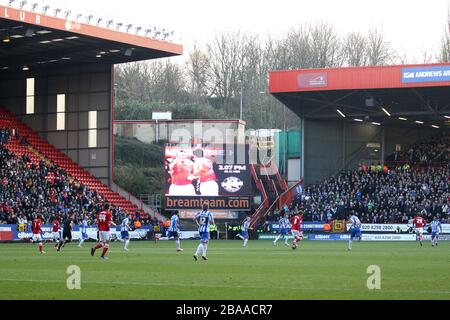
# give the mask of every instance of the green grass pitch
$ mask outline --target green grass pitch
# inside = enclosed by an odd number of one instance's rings
[[[123,252],[121,243],[113,243],[108,262],[100,260],[98,251],[96,257],[91,257],[89,253],[90,243],[80,249],[74,244],[67,245],[62,253],[56,253],[51,244],[45,245],[46,255],[39,255],[36,244],[0,244],[0,299],[43,299],[48,300],[75,299],[88,300],[92,299],[207,300],[241,300],[286,299],[290,300],[323,299],[450,299],[450,244],[442,242],[439,247],[433,249],[428,241],[422,248],[416,243],[354,243],[353,252],[346,251],[346,242],[303,242],[296,252],[280,243],[275,248],[270,241],[250,241],[248,248],[242,248],[242,241],[211,241],[208,252],[209,261],[193,261],[193,253],[199,241],[182,241],[184,253],[176,253],[174,242],[131,242],[129,252]],[[367,285],[367,268],[372,265],[381,267],[381,290],[368,290]],[[81,270],[81,290],[67,290],[67,267],[77,265]]]

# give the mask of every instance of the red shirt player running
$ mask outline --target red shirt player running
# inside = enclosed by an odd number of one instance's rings
[[[291,218],[290,222],[292,226],[291,233],[293,237],[294,235],[294,240],[292,246],[293,250],[297,249],[298,245],[299,242],[303,240],[303,233],[301,232],[301,228],[303,216],[301,212],[296,214]]]
[[[106,254],[109,249],[110,243],[110,225],[117,226],[112,220],[112,215],[108,208],[110,208],[108,203],[105,203],[103,207],[103,211],[100,212],[97,217],[97,221],[99,234],[99,242],[97,246],[91,248],[91,256],[95,256],[94,255],[97,249],[104,248],[101,256],[102,259],[107,259]]]
[[[33,242],[35,242],[39,243],[39,251],[41,254],[45,254],[45,252],[43,250],[43,243],[41,233],[43,232],[42,229],[42,216],[40,215],[38,215],[36,219],[33,221],[32,226],[32,230],[33,234],[32,238]]]
[[[420,240],[420,245],[423,246],[422,240],[423,242],[423,236],[424,228],[427,222],[420,214],[416,216],[413,221],[413,225],[418,236],[419,242]]]
[[[60,228],[60,223],[58,219],[55,219],[53,222],[52,232],[53,240],[55,243],[56,241],[55,249],[58,245],[58,243],[60,239],[60,232],[59,234]]]

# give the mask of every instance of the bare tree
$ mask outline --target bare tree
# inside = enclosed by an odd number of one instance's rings
[[[143,62],[135,62],[126,64],[118,65],[115,69],[115,76],[117,95],[117,99],[128,100],[137,99],[144,102],[152,101],[152,93],[149,89],[152,79],[149,63]]]
[[[448,10],[448,17],[447,22],[444,33],[442,37],[441,44],[441,48],[440,52],[439,59],[442,62],[450,62],[450,7]]]
[[[344,38],[342,48],[342,55],[343,63],[348,66],[366,66],[368,62],[368,39],[363,34],[355,32],[350,33]]]
[[[194,100],[198,100],[203,98],[207,96],[207,86],[209,75],[209,61],[207,55],[196,46],[195,45],[193,50],[190,54],[186,67],[189,80],[189,91],[191,95]]]
[[[285,39],[282,39],[279,43],[278,48],[274,51],[275,57],[279,56],[281,57],[280,62],[283,69],[291,69],[306,68],[311,67],[312,63],[312,50],[310,44],[310,35],[311,31],[309,27],[305,25],[303,25],[296,29],[291,29],[288,33]]]
[[[335,30],[333,25],[322,22],[311,26],[310,38],[311,56],[311,61],[312,67],[321,68],[333,67],[340,66],[342,62],[339,58],[340,45],[340,41],[338,36]]]
[[[425,50],[422,51],[421,63],[426,64],[428,64],[436,62],[436,58],[435,60],[436,55],[431,52],[430,51],[425,49]]]
[[[210,78],[208,84],[208,92],[209,96],[215,99],[218,107],[223,107],[229,113],[235,99],[240,95],[240,89],[239,80],[241,80],[243,75],[244,53],[246,47],[247,37],[239,32],[230,32],[217,35],[213,41],[207,45]]]
[[[373,66],[377,66],[384,65],[388,64],[392,62],[393,50],[392,50],[390,42],[385,39],[384,35],[380,29],[376,28],[372,28],[368,34],[368,65]]]
[[[117,95],[118,99],[127,100],[134,100],[144,102],[163,102],[168,103],[181,102],[185,102],[187,98],[185,86],[184,72],[181,66],[173,63],[166,59],[147,62],[139,62],[126,64],[116,67],[116,71]]]

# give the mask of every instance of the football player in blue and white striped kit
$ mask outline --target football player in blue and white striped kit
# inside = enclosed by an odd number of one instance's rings
[[[129,217],[125,217],[122,221],[121,226],[121,239],[124,243],[124,251],[129,251],[128,246],[130,242],[130,236],[129,232],[131,229],[130,225],[131,215],[127,216]]]
[[[248,229],[249,230],[251,230],[250,225],[251,218],[250,217],[246,217],[241,228],[241,233],[236,236],[240,238],[244,241],[243,247],[247,247],[249,239]]]
[[[438,246],[438,243],[439,233],[442,232],[442,228],[441,223],[436,216],[434,219],[431,223],[430,225],[431,225],[432,236],[431,239],[433,248],[434,246]]]
[[[361,226],[361,222],[359,218],[354,214],[351,215],[349,223],[350,222],[351,223],[350,232],[350,236],[348,250],[350,251],[352,250],[352,246],[353,240],[358,237],[360,242],[362,238]]]
[[[80,227],[80,234],[81,232],[80,241],[78,247],[82,248],[84,241],[88,239],[87,230],[88,225],[87,220],[85,215],[83,215],[82,219],[83,219],[81,224]]]
[[[180,236],[179,232],[180,234],[179,221],[178,212],[176,212],[171,218],[170,222],[170,226],[168,230],[168,238],[171,239],[175,239],[176,241],[176,248],[177,252],[183,252],[183,249],[181,249]]]
[[[290,225],[289,218],[289,214],[285,214],[285,216],[284,217],[280,217],[279,222],[279,233],[275,240],[274,240],[273,244],[275,247],[279,239],[283,236],[285,241],[285,245],[288,246],[289,246],[288,240],[288,236]]]
[[[214,219],[212,214],[209,210],[209,204],[205,203],[203,206],[202,211],[197,214],[194,220],[197,224],[199,228],[199,232],[201,240],[201,242],[198,247],[194,255],[195,262],[198,260],[198,255],[202,250],[202,259],[206,261],[208,259],[206,255],[209,241],[210,237],[209,228],[210,224],[215,224]]]

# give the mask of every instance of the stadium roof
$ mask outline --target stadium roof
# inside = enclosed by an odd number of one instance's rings
[[[63,64],[76,64],[96,62],[115,64],[120,63],[181,55],[184,49],[181,45],[128,32],[118,31],[116,24],[110,24],[110,28],[98,26],[94,23],[82,23],[57,16],[22,10],[17,8],[0,5],[0,72],[21,70],[25,64],[31,69],[46,67]]]
[[[376,124],[405,125],[405,124],[441,127],[450,125],[450,64],[430,64],[426,65],[415,65],[321,69],[310,69],[283,71],[271,71],[269,77],[270,81],[269,90],[280,101],[302,118],[311,119],[350,121],[361,120]]]

